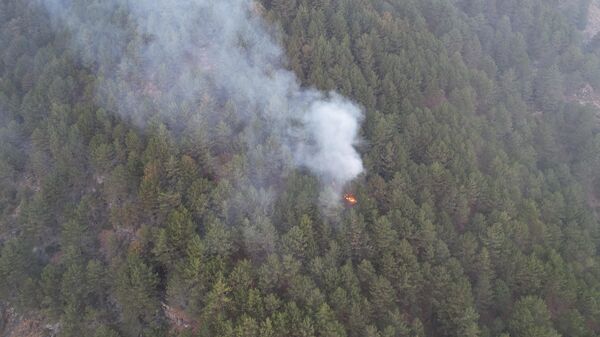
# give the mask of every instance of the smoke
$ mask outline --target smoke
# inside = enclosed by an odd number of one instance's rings
[[[303,118],[303,125],[315,143],[301,143],[298,152],[298,161],[320,176],[330,181],[344,183],[353,179],[363,171],[362,161],[354,147],[358,136],[359,122],[362,113],[356,106],[336,94],[331,94],[331,98],[326,100],[322,99],[313,101]]]
[[[242,138],[247,149],[256,152],[249,155],[249,161],[268,160],[270,167],[306,167],[339,195],[343,186],[363,171],[361,158],[355,149],[362,115],[358,106],[337,94],[302,88],[294,74],[286,69],[284,54],[260,16],[259,7],[249,0],[181,0],[177,1],[135,0],[39,0],[48,11],[56,28],[66,31],[71,37],[68,43],[87,66],[94,67],[98,77],[97,99],[100,104],[142,127],[156,118],[175,126],[184,127],[191,120],[201,120],[213,130],[220,123],[235,129],[241,125],[244,130]],[[224,116],[221,108],[228,103],[233,103],[232,116]],[[285,168],[274,174],[286,175]]]

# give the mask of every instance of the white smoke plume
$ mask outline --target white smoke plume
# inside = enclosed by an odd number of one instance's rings
[[[190,120],[190,115],[199,114],[210,123],[223,117],[211,116],[211,111],[197,109],[205,96],[217,94],[236,105],[235,118],[249,126],[245,134],[245,141],[249,149],[264,148],[267,142],[275,140],[284,154],[272,160],[285,162],[289,157],[296,167],[306,167],[319,177],[325,185],[330,186],[339,194],[344,185],[363,171],[362,161],[356,149],[362,113],[358,106],[337,94],[302,88],[294,74],[285,68],[285,56],[260,16],[258,7],[250,0],[50,0],[39,0],[48,11],[57,29],[65,30],[71,37],[69,44],[87,65],[95,68],[102,83],[98,90],[98,102],[142,126],[156,116],[175,124],[182,120]]]

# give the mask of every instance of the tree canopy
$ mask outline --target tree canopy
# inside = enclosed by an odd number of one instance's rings
[[[336,91],[358,102],[364,109],[360,149],[366,172],[349,186],[359,202],[332,217],[320,208],[318,178],[299,168],[280,178],[267,156],[278,147],[267,139],[260,150],[245,148],[242,124],[233,112],[246,108],[219,96],[219,88],[209,88],[196,106],[180,106],[180,120],[162,119],[159,111],[144,129],[97,101],[97,88],[109,81],[67,47],[68,32],[54,29],[48,14],[29,0],[0,1],[0,304],[59,325],[59,336],[312,336],[316,337],[467,336],[563,336],[590,337],[600,335],[600,113],[592,98],[600,87],[600,49],[595,47],[600,37],[588,41],[583,34],[591,1],[481,0],[261,0],[259,12],[284,47],[288,68],[294,71],[304,86]],[[101,93],[107,102],[118,102],[119,87]],[[272,189],[241,182],[274,181]],[[195,119],[207,111],[215,118],[208,123]],[[115,8],[114,22],[125,22],[121,8]],[[75,0],[84,9],[96,0]],[[139,109],[157,109],[150,101]]]

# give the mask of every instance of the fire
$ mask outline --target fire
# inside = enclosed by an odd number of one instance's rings
[[[346,202],[348,206],[354,206],[357,202],[357,200],[354,194],[350,193],[347,193],[343,195],[343,198],[345,202]]]

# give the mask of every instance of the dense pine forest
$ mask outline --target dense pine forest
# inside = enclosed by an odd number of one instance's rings
[[[148,102],[135,101],[148,120],[119,113],[119,89],[96,62],[80,55],[87,52],[72,47],[73,31],[58,27],[40,1],[2,0],[0,6],[0,334],[7,336],[74,336],[389,337],[396,336],[591,337],[600,335],[600,38],[594,17],[600,4],[593,0],[261,0],[253,10],[285,52],[285,67],[295,73],[303,87],[337,92],[362,106],[361,142],[357,146],[366,170],[343,189],[356,195],[356,206],[340,202],[334,209],[322,207],[320,179],[303,167],[274,167],[266,151],[257,151],[245,141],[247,126],[237,119],[244,106],[212,90],[175,108],[152,102],[165,88],[148,82],[139,88]],[[92,22],[101,0],[75,0]],[[127,8],[115,7],[110,15],[115,25],[127,26]],[[102,58],[104,50],[91,50]]]

